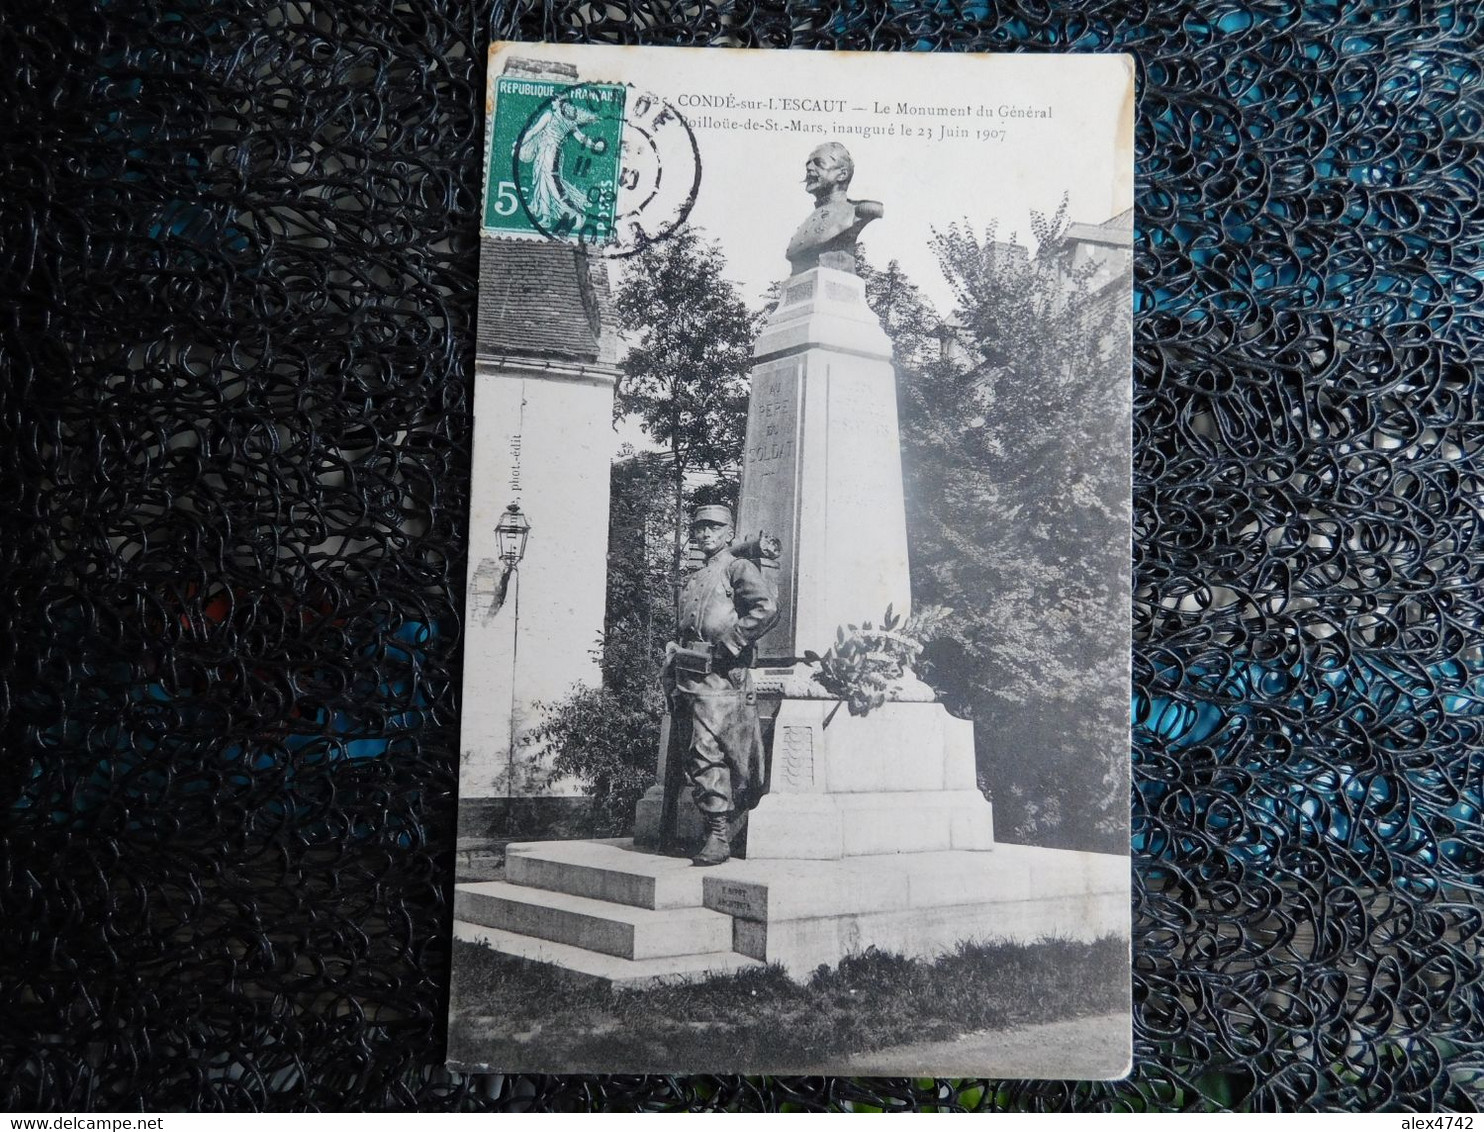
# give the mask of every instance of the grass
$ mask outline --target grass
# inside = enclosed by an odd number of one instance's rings
[[[976,1030],[1004,1029],[1128,1009],[1129,977],[1128,941],[1111,937],[1089,943],[1049,940],[1029,945],[967,945],[933,962],[873,951],[818,970],[806,984],[795,983],[777,966],[645,990],[616,990],[458,940],[448,1049],[453,1060],[509,1071],[622,1073],[682,1069],[687,1072],[809,1072],[854,1054],[902,1044],[950,1039]]]

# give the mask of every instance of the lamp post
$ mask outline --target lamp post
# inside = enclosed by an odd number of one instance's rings
[[[515,774],[517,661],[519,621],[519,579],[518,566],[524,556],[531,525],[517,502],[511,501],[495,526],[499,557],[505,567],[502,594],[513,584],[515,588],[512,617],[510,675],[511,682],[510,729],[508,748],[507,783],[513,797],[515,786]]]
[[[523,558],[527,540],[531,527],[518,503],[513,501],[507,506],[495,528],[500,558],[508,570],[514,570]]]

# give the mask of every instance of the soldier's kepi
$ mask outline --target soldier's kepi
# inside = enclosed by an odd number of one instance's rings
[[[675,749],[684,753],[686,775],[706,827],[706,841],[693,861],[697,865],[717,865],[730,858],[732,818],[754,805],[764,786],[764,752],[751,670],[755,642],[777,622],[777,598],[758,564],[732,553],[733,519],[727,506],[699,506],[692,520],[693,539],[706,561],[686,583],[680,602],[679,640],[668,647],[665,684],[671,700],[672,726],[678,728]]]

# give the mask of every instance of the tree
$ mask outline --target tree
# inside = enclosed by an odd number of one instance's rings
[[[581,688],[543,708],[542,719],[530,738],[553,753],[553,777],[575,776],[586,782],[594,798],[593,833],[606,836],[629,833],[637,800],[654,780],[663,704],[657,678],[665,643],[675,637],[690,505],[724,503],[735,508],[745,430],[752,345],[759,323],[724,276],[725,262],[719,248],[688,228],[631,259],[617,295],[620,324],[631,341],[614,415],[637,414],[647,434],[665,448],[659,452],[626,452],[614,464],[611,477],[607,599],[604,635],[598,644],[602,682],[600,688]]]
[[[620,637],[636,642],[635,668],[652,674],[662,657],[664,644],[674,635],[674,612],[671,598],[675,576],[672,545],[678,511],[671,491],[669,455],[658,452],[626,451],[611,466],[605,621],[605,639]],[[604,681],[615,688],[626,684],[626,675],[616,670]]]
[[[552,778],[574,776],[584,781],[593,795],[592,834],[600,836],[626,835],[631,829],[636,801],[654,780],[663,704],[657,676],[665,642],[674,636],[675,621],[671,597],[674,569],[670,543],[676,511],[670,488],[669,459],[664,452],[627,452],[614,463],[610,481],[610,512],[605,630],[598,644],[601,686],[577,689],[557,702],[543,705],[541,722],[528,739],[553,753]]]
[[[979,358],[965,376],[979,388],[978,405],[988,411],[974,421],[984,450],[995,466],[996,481],[1023,497],[1034,495],[1042,506],[1052,505],[1055,519],[1075,521],[1080,515],[1109,519],[1107,480],[1098,464],[1111,414],[1127,416],[1125,380],[1110,380],[1109,363],[1126,370],[1125,348],[1109,350],[1110,322],[1128,319],[1127,288],[1119,288],[1124,301],[1110,304],[1107,294],[1090,289],[1095,267],[1068,268],[1066,199],[1052,218],[1032,211],[1032,231],[1038,246],[1034,259],[1015,245],[997,243],[993,223],[979,241],[966,224],[951,226],[933,240],[943,271],[957,298],[961,334]],[[1110,498],[1122,499],[1121,487]]]
[[[865,249],[863,244],[858,255],[857,268],[865,284],[868,303],[892,341],[895,363],[901,371],[918,372],[931,368],[938,359],[938,332],[944,321],[931,303],[908,277],[896,259],[891,260],[883,271],[874,268],[865,260]]]
[[[667,450],[670,491],[677,516],[672,535],[673,603],[678,607],[680,569],[687,541],[683,506],[688,476],[707,470],[724,480],[735,480],[745,433],[752,345],[759,328],[759,316],[750,310],[725,275],[725,259],[718,245],[688,226],[629,260],[616,302],[621,327],[631,340],[614,409],[616,416],[637,415],[648,435]]]
[[[1126,530],[1126,470],[1107,431],[1128,418],[1126,345],[1116,321],[1128,298],[1091,291],[1091,271],[1067,269],[1065,204],[1054,217],[1032,216],[1038,255],[996,241],[993,225],[980,238],[964,223],[937,235],[934,248],[957,301],[951,321],[943,321],[895,264],[865,273],[869,300],[894,340],[899,371],[899,410],[915,601],[954,609],[941,637],[927,646],[921,667],[954,712],[975,719],[982,768],[996,799],[997,823],[1010,839],[1107,849],[1126,844],[1126,742],[1111,750],[1108,735],[1126,735],[1128,625],[1116,612],[1124,607],[1129,548],[1109,533]]]

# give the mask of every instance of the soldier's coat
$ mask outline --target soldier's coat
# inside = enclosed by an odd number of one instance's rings
[[[755,642],[775,624],[779,615],[776,598],[758,566],[724,548],[718,552],[688,580],[681,597],[679,632],[681,646],[710,645],[714,653],[710,672],[703,674],[674,670],[675,705],[673,715],[678,749],[686,753],[686,766],[700,810],[712,813],[742,810],[752,805],[761,794],[764,778],[764,753],[751,672]]]

